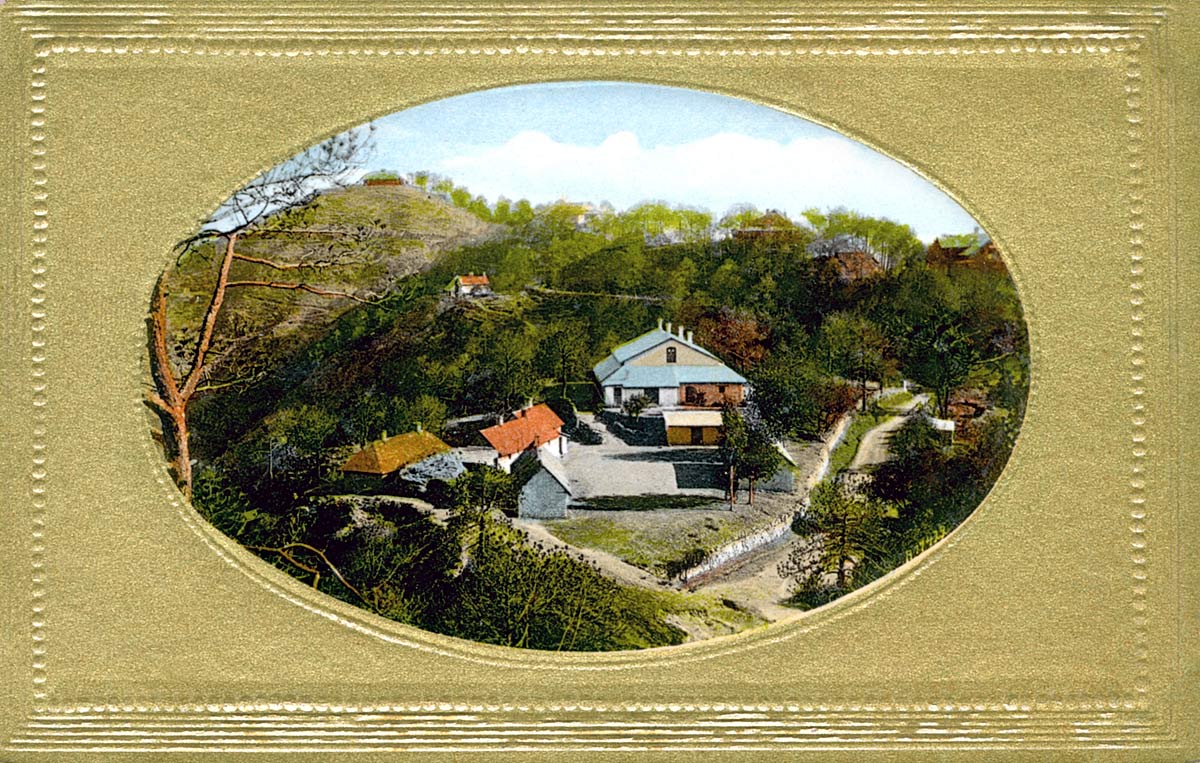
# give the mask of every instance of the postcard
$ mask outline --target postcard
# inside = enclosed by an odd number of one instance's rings
[[[1197,755],[1195,601],[1189,396],[1198,268],[1187,256],[1196,165],[1184,150],[1195,112],[1193,11],[1159,6],[1016,6],[985,0],[955,6],[878,4],[452,7],[309,3],[264,6],[29,4],[3,8],[5,122],[15,139],[5,197],[4,508],[7,526],[3,753],[13,760],[317,755],[326,758],[682,759],[706,752],[750,761],[797,753],[844,760],[901,757],[1186,760]]]

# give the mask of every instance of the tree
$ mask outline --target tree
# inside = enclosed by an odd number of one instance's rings
[[[861,394],[862,410],[866,410],[867,393],[866,388],[868,379],[882,379],[886,365],[887,340],[877,326],[866,317],[845,313],[836,313],[827,317],[822,325],[820,339],[832,371],[859,382]]]
[[[772,478],[783,464],[782,455],[772,439],[767,435],[763,428],[752,425],[749,429],[749,437],[746,447],[740,455],[738,469],[742,478],[748,480],[748,504],[754,505],[757,481]]]
[[[728,494],[731,505],[735,504],[738,480],[744,479],[748,481],[748,503],[753,506],[757,481],[771,478],[782,464],[782,456],[768,430],[754,406],[747,406],[744,412],[728,404],[722,411],[723,434],[719,445],[723,463],[729,477]]]
[[[303,405],[298,408],[285,409],[272,418],[266,426],[272,444],[288,447],[298,461],[302,471],[307,471],[303,467],[311,467],[317,480],[325,460],[324,449],[338,429],[338,419],[331,413],[315,406]]]
[[[498,417],[523,407],[540,389],[540,384],[532,366],[533,347],[528,337],[522,334],[507,332],[497,332],[485,340],[485,344],[475,372],[469,377],[468,387],[480,407]]]
[[[857,237],[867,245],[865,250],[879,254],[886,269],[891,270],[902,264],[923,260],[925,248],[910,227],[885,218],[872,218],[844,208],[835,208],[824,214],[815,209],[806,210],[803,215],[821,238],[830,239],[844,235]]]
[[[536,358],[538,371],[542,376],[552,378],[560,382],[562,386],[562,397],[566,398],[570,381],[583,375],[585,371],[584,349],[579,341],[584,332],[582,326],[572,325],[563,325],[555,328],[539,345]]]
[[[743,452],[747,449],[750,439],[749,429],[745,421],[736,408],[726,405],[722,412],[722,432],[719,449],[723,465],[728,477],[727,495],[731,508],[736,503],[738,472]]]
[[[824,482],[815,487],[806,513],[798,516],[793,528],[798,534],[818,536],[821,548],[815,553],[805,546],[798,546],[779,566],[780,576],[795,579],[798,588],[810,590],[824,587],[823,578],[830,573],[836,575],[836,588],[845,591],[852,564],[861,564],[865,557],[881,552],[883,547],[885,504],[854,490],[844,483]]]
[[[450,483],[451,510],[447,525],[466,549],[477,548],[486,543],[488,522],[493,510],[516,505],[516,490],[510,474],[489,466],[481,466],[462,475]]]
[[[918,327],[908,344],[904,366],[910,376],[921,384],[933,390],[937,398],[939,414],[943,419],[947,417],[951,393],[965,382],[979,359],[979,354],[970,329],[954,315],[942,314]]]
[[[176,479],[189,499],[192,492],[192,463],[189,449],[188,406],[199,392],[239,381],[213,382],[209,376],[218,321],[229,289],[260,288],[309,293],[326,298],[344,298],[368,301],[352,293],[310,285],[305,280],[279,281],[264,277],[234,277],[234,265],[239,262],[239,270],[264,268],[281,272],[302,274],[341,264],[336,258],[286,262],[239,253],[237,246],[240,237],[252,232],[286,233],[285,226],[270,224],[289,211],[299,209],[325,190],[347,184],[351,171],[367,152],[373,127],[347,132],[325,141],[260,175],[233,195],[195,234],[178,245],[182,258],[203,243],[218,245],[220,260],[213,289],[197,334],[192,356],[179,362],[171,357],[167,311],[167,275],[165,271],[155,283],[148,322],[152,387],[146,394],[146,402],[158,412],[163,422],[168,451],[173,457]]]
[[[396,399],[386,419],[390,431],[401,433],[413,431],[419,427],[436,435],[442,434],[447,416],[447,407],[441,400],[427,393],[422,393],[412,400]]]
[[[749,368],[762,361],[766,355],[769,332],[768,326],[748,311],[723,307],[713,315],[708,315],[700,319],[696,327],[701,337],[702,344],[723,357],[735,359],[740,367]]]

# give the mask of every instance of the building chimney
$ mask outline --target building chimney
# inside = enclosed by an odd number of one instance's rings
[[[667,321],[666,325],[666,329],[665,329],[668,334],[672,333],[672,323]]]
[[[681,324],[678,328],[678,336],[681,340],[685,337],[685,332],[684,328]]]
[[[382,431],[380,439],[382,441],[386,441],[388,438],[388,433],[386,429]]]
[[[415,429],[417,433],[422,433],[423,431],[423,424],[420,422],[416,422]]]
[[[663,329],[663,319],[660,317],[657,322],[658,326],[658,329],[661,330]]]
[[[688,330],[687,333],[687,341],[690,345],[691,344],[693,343],[693,339],[694,333],[692,330]]]

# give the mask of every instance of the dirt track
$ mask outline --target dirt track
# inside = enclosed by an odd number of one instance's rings
[[[885,462],[889,455],[887,446],[890,435],[901,427],[916,408],[928,399],[927,395],[916,395],[900,410],[898,415],[867,431],[861,440],[854,458],[848,468],[853,471],[857,471]]]

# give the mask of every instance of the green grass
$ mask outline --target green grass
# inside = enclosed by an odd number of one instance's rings
[[[878,405],[884,409],[890,411],[897,411],[901,410],[913,399],[914,395],[908,391],[900,391],[878,401]]]
[[[654,590],[653,594],[664,612],[672,614],[689,625],[710,632],[713,636],[726,635],[766,625],[767,621],[738,607],[732,603],[710,594],[692,593],[670,590]]]
[[[892,418],[891,414],[884,414],[877,416],[868,411],[864,413],[857,413],[841,442],[831,455],[827,479],[831,479],[849,466],[857,453],[863,437],[869,430]]]
[[[756,529],[756,517],[720,511],[707,512],[698,510],[671,514],[657,514],[638,512],[614,512],[608,516],[576,516],[565,519],[545,521],[544,526],[555,536],[572,545],[600,550],[611,554],[625,562],[663,578],[670,577],[667,570],[695,548],[707,553]]]

